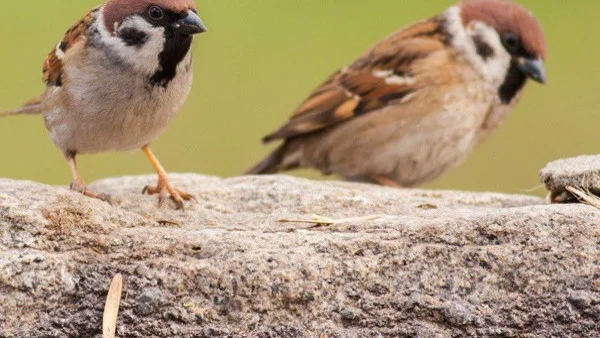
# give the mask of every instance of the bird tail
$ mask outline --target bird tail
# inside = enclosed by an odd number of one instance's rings
[[[278,172],[298,168],[300,165],[295,158],[299,157],[294,155],[295,152],[291,149],[289,142],[285,142],[275,150],[267,157],[262,161],[246,172],[246,175],[263,175],[274,174]]]
[[[37,115],[42,114],[43,110],[42,108],[41,97],[39,97],[29,101],[19,108],[6,112],[0,112],[0,118],[5,117],[21,115]]]

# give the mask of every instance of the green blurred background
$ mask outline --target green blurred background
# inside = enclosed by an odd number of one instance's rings
[[[333,72],[348,63],[380,39],[409,23],[435,15],[454,3],[446,0],[203,0],[198,2],[200,15],[209,27],[209,33],[198,37],[195,46],[195,83],[190,99],[174,123],[152,148],[170,172],[196,172],[227,177],[239,174],[267,154],[272,147],[263,147],[259,141],[262,136],[278,127],[311,90]],[[473,154],[465,165],[426,187],[433,188],[542,194],[537,173],[547,162],[558,158],[600,152],[598,129],[600,122],[600,28],[600,1],[521,0],[522,4],[531,9],[544,27],[549,41],[548,85],[529,84],[523,99],[505,126]],[[66,29],[85,12],[98,4],[97,0],[33,0],[26,3],[4,2],[0,23],[1,60],[0,67],[0,111],[13,108],[42,92],[41,65],[46,55],[57,43]],[[51,184],[66,184],[70,182],[70,173],[60,152],[53,146],[39,117],[18,117],[0,120],[0,177],[33,180]],[[111,176],[151,173],[151,167],[140,152],[86,156],[80,158],[81,172],[88,181]],[[301,170],[297,175],[320,178],[319,173]]]

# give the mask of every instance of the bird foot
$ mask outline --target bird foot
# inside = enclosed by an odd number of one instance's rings
[[[184,210],[184,201],[196,200],[195,196],[181,190],[174,188],[174,187],[167,178],[159,178],[158,186],[146,186],[141,193],[151,195],[159,195],[159,205],[163,206],[168,198],[169,198],[175,203],[178,210]]]
[[[106,194],[99,194],[92,191],[88,189],[86,185],[82,182],[74,182],[70,185],[70,189],[73,191],[79,192],[85,196],[103,201],[108,203],[112,206],[112,200],[110,195]]]

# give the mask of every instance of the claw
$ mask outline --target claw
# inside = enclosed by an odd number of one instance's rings
[[[175,188],[173,186],[168,180],[167,178],[159,178],[158,186],[146,186],[142,192],[143,194],[154,195],[158,194],[159,206],[164,206],[168,196],[175,204],[177,210],[184,210],[184,201],[196,200],[195,196],[188,193]]]

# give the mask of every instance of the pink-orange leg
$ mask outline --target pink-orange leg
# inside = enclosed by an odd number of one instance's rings
[[[152,152],[148,146],[144,146],[142,149],[153,166],[154,169],[158,175],[158,182],[157,186],[146,186],[142,192],[150,195],[159,194],[159,204],[163,205],[168,195],[176,204],[177,209],[184,209],[184,201],[195,200],[195,196],[175,188],[170,182],[166,171]]]
[[[86,196],[108,202],[110,203],[110,196],[106,194],[98,194],[88,189],[84,181],[80,175],[78,171],[76,160],[76,153],[72,152],[66,152],[65,156],[72,174],[73,180],[70,187],[72,191],[76,191]]]
[[[399,183],[385,176],[379,175],[375,175],[377,176],[372,176],[371,179],[376,183],[383,186],[394,188],[403,188]]]

